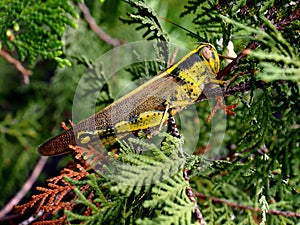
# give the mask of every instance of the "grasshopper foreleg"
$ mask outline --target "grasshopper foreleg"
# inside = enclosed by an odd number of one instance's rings
[[[227,86],[240,75],[238,73],[236,74],[228,80],[225,81],[221,80],[214,79],[210,79],[210,83],[218,84],[220,85]]]

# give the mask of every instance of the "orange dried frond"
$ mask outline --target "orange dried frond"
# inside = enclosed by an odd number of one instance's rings
[[[81,147],[77,146],[74,146],[70,145],[69,148],[73,150],[75,157],[78,160],[83,160],[85,164],[89,164],[87,165],[92,166],[99,164],[100,161],[102,165],[103,164],[109,164],[110,158],[110,157],[106,152],[105,150],[103,153],[101,146],[98,146],[100,150],[100,151],[96,150],[93,146],[88,146],[88,148]]]
[[[53,224],[57,225],[61,225],[65,224],[66,217],[64,216],[63,216],[59,218],[54,220],[49,220],[34,222],[34,225],[55,225]]]
[[[38,198],[34,198],[34,196],[32,196],[32,200],[24,204],[20,205],[18,205],[14,206],[14,209],[22,214],[24,214],[27,209],[32,208],[35,206],[38,201],[40,201],[40,199]]]
[[[15,209],[22,214],[24,214],[26,210],[37,206],[36,214],[43,212],[41,216],[42,221],[48,214],[54,214],[61,210],[72,210],[75,205],[74,199],[74,195],[69,193],[76,187],[66,182],[65,177],[67,176],[75,180],[80,180],[85,177],[89,174],[81,165],[77,164],[75,170],[64,168],[61,172],[61,174],[55,177],[48,179],[47,182],[48,188],[42,187],[35,188],[42,193],[37,195],[32,195],[32,200],[27,203],[20,205],[15,206]],[[47,221],[43,221],[35,224],[52,224]],[[60,217],[57,221],[58,222],[63,220]],[[58,223],[54,223],[51,221],[53,225],[54,224],[60,224]]]
[[[85,170],[86,169],[79,164],[76,164],[76,171],[73,169],[65,168],[61,171],[61,175],[55,176],[57,177],[49,178],[47,181],[49,186],[51,184],[52,188],[53,187],[59,182],[61,182],[67,185],[69,185],[65,180],[65,178],[66,176],[71,178],[75,180],[79,180],[88,175],[88,172]]]
[[[44,211],[51,212],[53,214],[54,214],[61,210],[68,210],[66,209],[70,210],[73,209],[74,205],[75,207],[75,202],[73,201],[60,201],[59,205],[46,205],[42,207]]]

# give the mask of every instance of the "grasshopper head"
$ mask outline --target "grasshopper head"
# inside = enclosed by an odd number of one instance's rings
[[[198,46],[197,51],[198,49],[198,54],[202,57],[205,63],[215,75],[216,74],[219,72],[220,66],[220,60],[217,52],[214,46],[208,43],[205,43]]]

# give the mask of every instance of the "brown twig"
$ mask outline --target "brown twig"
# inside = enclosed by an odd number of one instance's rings
[[[91,15],[89,10],[87,6],[83,3],[78,3],[79,7],[83,14],[85,19],[89,25],[91,29],[95,32],[100,39],[113,46],[114,47],[116,47],[123,44],[123,43],[121,40],[115,39],[106,34],[96,23]]]
[[[188,197],[190,200],[194,205],[194,212],[196,216],[196,218],[200,225],[204,225],[205,223],[203,216],[199,208],[196,200],[194,196],[196,196],[195,195],[189,183],[188,173],[187,175],[188,170],[186,167],[183,171],[183,176],[185,180],[188,184],[186,192]]]
[[[205,88],[202,93],[200,97],[197,100],[197,102],[209,99],[217,98],[215,97],[221,96],[225,97],[233,95],[236,93],[243,93],[251,90],[255,88],[258,89],[256,88],[260,89],[270,84],[263,81],[259,80],[255,82],[248,82],[236,84],[235,86],[231,86],[215,88]]]
[[[23,80],[24,84],[28,84],[30,83],[29,76],[32,75],[32,71],[30,70],[25,69],[21,63],[21,62],[14,58],[7,52],[1,49],[0,50],[0,56],[1,56],[7,60],[8,62],[13,64],[16,68],[16,69],[20,71],[23,77]]]
[[[43,168],[47,160],[47,157],[41,157],[37,164],[36,165],[31,175],[28,179],[24,184],[23,186],[19,191],[6,205],[0,212],[0,218],[2,218],[11,211],[14,206],[18,204],[21,200],[31,188],[32,186],[35,182]]]
[[[251,211],[260,213],[262,211],[260,208],[256,208],[249,206],[244,205],[237,203],[232,202],[227,200],[211,196],[207,196],[201,193],[196,192],[195,195],[198,198],[205,199],[209,199],[214,202],[217,203],[222,203],[227,205],[231,207],[232,208],[236,208],[249,210]],[[287,217],[293,217],[300,218],[300,213],[288,211],[273,210],[269,209],[271,210],[268,210],[268,214],[277,215],[281,215]]]
[[[255,42],[251,42],[236,58],[223,69],[218,73],[217,78],[218,79],[220,80],[225,77],[229,75],[231,71],[235,70],[239,65],[242,58],[246,57],[248,54],[249,50],[253,50],[257,48],[259,45],[259,43]]]

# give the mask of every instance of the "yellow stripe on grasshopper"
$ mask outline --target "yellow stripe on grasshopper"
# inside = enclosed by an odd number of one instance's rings
[[[121,133],[131,131],[147,130],[146,129],[158,126],[162,123],[166,122],[164,120],[163,122],[164,112],[160,111],[149,111],[151,112],[146,112],[142,113],[137,117],[128,121],[123,121],[115,125],[116,133]]]
[[[96,139],[99,139],[99,137],[103,137],[113,135],[117,135],[123,133],[137,131],[141,130],[145,130],[149,128],[153,128],[161,125],[162,124],[166,123],[168,116],[164,116],[165,112],[159,111],[151,111],[149,112],[145,112],[140,114],[139,116],[135,117],[128,121],[122,121],[118,123],[113,127],[101,130],[89,131],[84,131],[78,132],[77,137],[80,143],[85,145],[90,143],[91,142]]]

